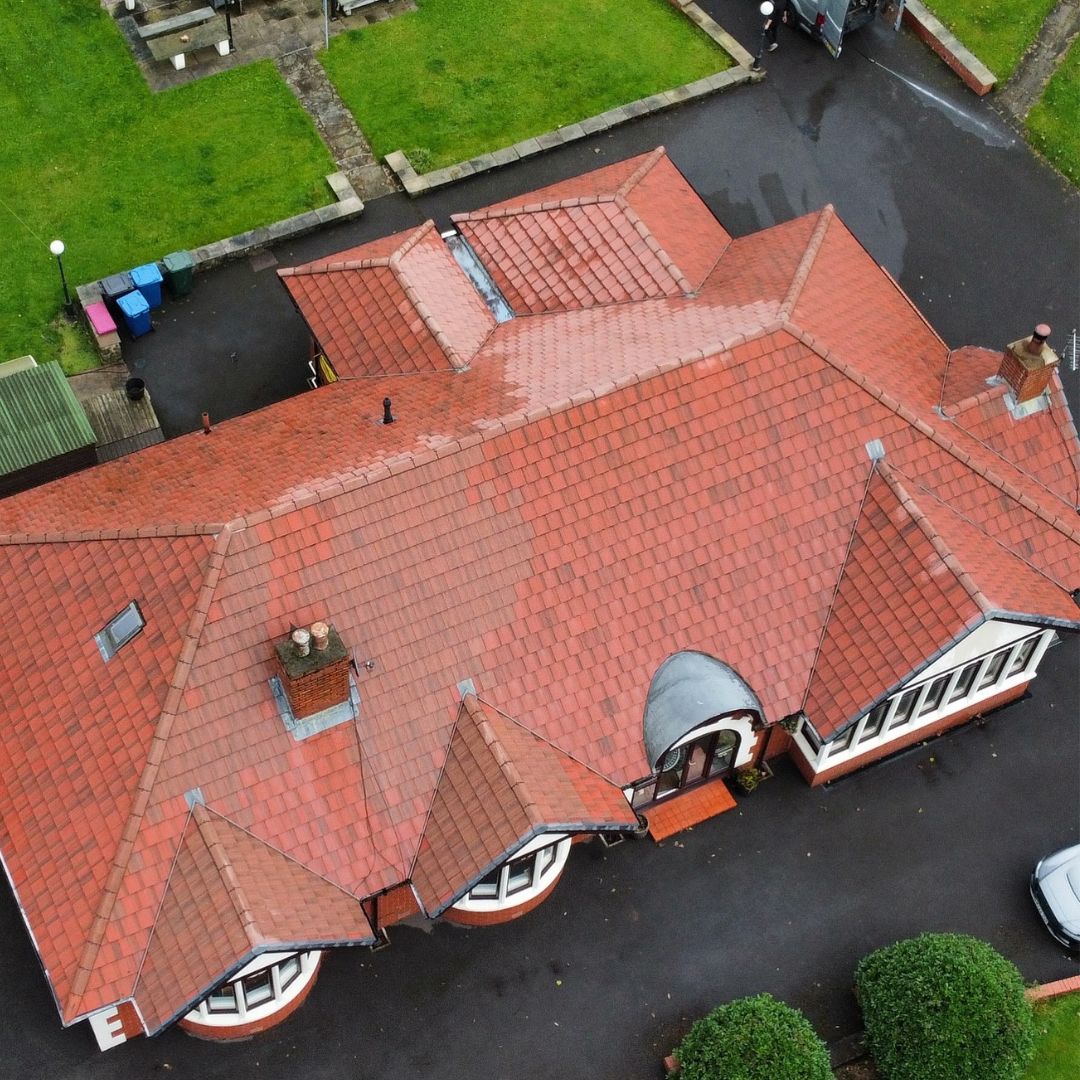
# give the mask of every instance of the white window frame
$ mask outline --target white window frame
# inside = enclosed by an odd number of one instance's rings
[[[831,743],[822,741],[820,749],[815,750],[803,731],[806,718],[800,723],[793,738],[800,751],[816,773],[826,761],[828,767],[860,757],[911,732],[935,723],[949,715],[1032,679],[1045,652],[1054,638],[1054,630],[1040,629],[990,651],[983,656],[967,660],[946,671],[938,670],[921,682],[903,686],[887,699],[888,708],[877,736],[862,738],[874,709],[864,713],[855,725]],[[968,693],[963,697],[951,698],[963,673],[973,663],[978,665]],[[931,687],[942,678],[948,678],[937,708],[922,712]],[[911,701],[910,712],[900,724],[895,723],[898,705],[909,692],[918,691]],[[1004,655],[1004,660],[995,681],[980,685],[996,659]],[[1026,646],[1030,641],[1036,641],[1024,664],[1013,669]]]
[[[141,633],[145,627],[145,618],[136,599],[132,601],[111,618],[104,628],[95,635],[95,641],[103,659],[107,662],[119,653],[121,649]],[[114,634],[114,627],[126,617],[134,614],[139,624],[129,633],[119,637]]]
[[[565,834],[542,834],[512,853],[500,866],[496,896],[474,896],[471,891],[453,905],[453,909],[475,912],[491,912],[509,909],[527,903],[548,888],[561,873],[568,858],[572,839]],[[530,855],[534,857],[528,886],[510,891],[510,867],[512,863]],[[548,848],[555,850],[553,859],[545,853]]]
[[[223,1028],[236,1027],[266,1018],[281,1010],[302,993],[314,978],[320,956],[318,950],[301,953],[266,953],[257,957],[226,982],[215,988],[215,992],[226,986],[232,988],[236,1007],[229,1011],[211,1009],[209,1003],[211,994],[185,1015],[184,1019],[201,1026]],[[272,991],[271,996],[254,1004],[248,1004],[244,980],[269,971]],[[298,962],[298,970],[293,970],[293,961]],[[283,969],[290,973],[283,976]]]

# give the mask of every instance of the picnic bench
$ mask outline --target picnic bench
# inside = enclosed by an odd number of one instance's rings
[[[155,60],[170,60],[177,71],[186,67],[186,53],[202,48],[214,46],[220,56],[226,56],[229,52],[229,42],[226,22],[223,16],[211,14],[211,18],[191,29],[149,39],[146,44]]]
[[[147,41],[176,32],[181,32],[196,27],[213,19],[215,14],[213,9],[208,6],[152,22],[138,27],[138,34],[142,39]]]

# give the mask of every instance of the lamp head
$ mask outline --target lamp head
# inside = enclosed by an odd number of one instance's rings
[[[760,5],[759,10],[762,16],[767,18],[774,12],[774,4],[768,0],[764,0]]]
[[[64,242],[58,239],[51,242],[49,247],[52,254],[58,257],[64,253],[65,247]]]

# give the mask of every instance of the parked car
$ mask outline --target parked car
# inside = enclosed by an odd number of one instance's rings
[[[1036,908],[1053,937],[1074,953],[1080,953],[1080,843],[1043,858],[1036,866],[1031,876],[1030,889]]]
[[[791,10],[789,21],[825,44],[834,57],[839,56],[845,35],[864,26],[879,12],[899,25],[903,4],[902,0],[790,0]]]

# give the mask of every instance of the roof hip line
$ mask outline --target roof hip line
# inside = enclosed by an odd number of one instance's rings
[[[255,919],[217,830],[217,824],[203,806],[196,805],[193,811],[197,827],[224,885],[249,942],[253,947],[262,943],[262,938],[255,925]]]
[[[190,672],[195,653],[233,534],[233,528],[226,524],[218,535],[208,561],[208,566],[173,674],[131,808],[117,847],[95,916],[87,936],[86,944],[77,964],[70,991],[70,999],[73,1003],[84,994],[115,906],[162,761],[173,723],[179,712],[181,700]]]
[[[818,343],[816,338],[788,319],[782,325],[791,335],[889,409],[1000,491],[1033,513],[1047,524],[1073,541],[1080,542],[1080,530],[1050,512],[991,469],[979,462],[906,406],[891,396],[864,374]]]
[[[809,276],[811,270],[823,243],[829,227],[835,217],[835,207],[831,204],[826,204],[819,213],[817,222],[790,283],[788,291],[778,311],[778,317],[785,321],[790,319],[794,308]]]

